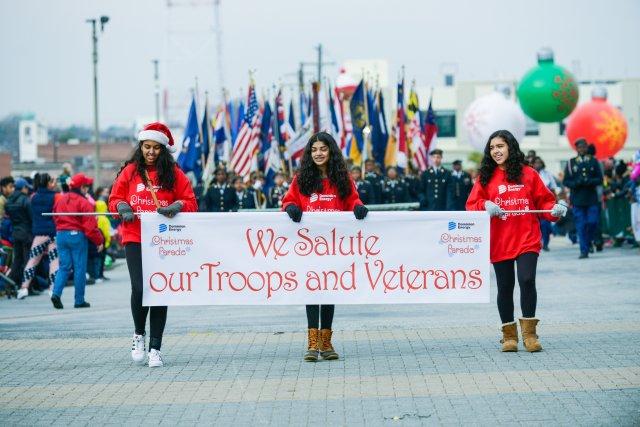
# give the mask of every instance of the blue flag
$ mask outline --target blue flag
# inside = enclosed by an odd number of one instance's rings
[[[350,143],[348,154],[354,164],[360,164],[362,161],[362,156],[364,149],[364,138],[363,131],[367,123],[365,100],[364,80],[361,80],[354,93],[350,102],[350,109],[352,121],[352,129],[353,137]]]
[[[231,129],[231,135],[232,145],[235,145],[238,133],[244,121],[245,117],[245,108],[244,103],[241,99],[238,103],[236,113],[234,118],[232,114]]]
[[[290,101],[289,109],[289,113],[288,118],[289,124],[292,130],[294,131],[296,130],[295,121],[294,109],[293,100]]]
[[[271,129],[272,110],[271,109],[270,104],[267,100],[265,103],[262,119],[261,125],[260,144],[260,152],[263,163],[265,158],[264,156],[265,152],[269,150],[271,145],[271,140],[273,136]]]
[[[200,181],[202,174],[202,148],[200,140],[200,131],[197,116],[195,100],[193,97],[192,100],[185,129],[185,132],[182,144],[182,149],[178,157],[177,162],[180,168],[185,172],[193,172],[197,180]]]
[[[385,114],[384,113],[383,96],[381,91],[378,91],[375,96],[375,101],[373,104],[374,113],[370,123],[372,128],[371,131],[372,153],[374,160],[384,168],[384,161],[388,139],[388,134]]]
[[[205,160],[209,158],[210,140],[211,140],[210,136],[210,132],[211,126],[208,111],[208,107],[205,103],[203,119],[201,125],[202,143],[202,152],[203,156],[202,156]]]

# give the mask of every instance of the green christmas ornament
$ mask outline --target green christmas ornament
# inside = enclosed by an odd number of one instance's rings
[[[535,121],[548,123],[560,121],[568,116],[577,105],[579,93],[577,84],[573,75],[564,68],[554,64],[554,56],[552,50],[547,47],[538,52],[538,66],[528,71],[522,79],[517,89],[517,94],[521,107],[525,114]]]

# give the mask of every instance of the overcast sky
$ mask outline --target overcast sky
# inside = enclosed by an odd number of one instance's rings
[[[224,77],[232,96],[247,86],[247,69],[257,69],[256,80],[260,91],[280,81],[292,84],[299,61],[315,61],[315,44],[324,43],[327,60],[339,63],[346,59],[388,59],[392,78],[404,63],[408,79],[415,78],[419,85],[441,84],[442,63],[456,63],[458,80],[517,79],[535,63],[535,52],[542,46],[552,46],[558,63],[574,69],[579,79],[640,77],[640,0],[482,0],[392,0],[221,0]],[[0,0],[0,117],[13,112],[31,112],[48,125],[92,124],[92,82],[90,26],[84,19],[106,15],[111,18],[99,40],[100,125],[132,125],[135,119],[154,116],[153,58],[161,59],[161,85],[168,88],[173,114],[180,115],[198,75],[200,92],[218,93],[213,5],[213,0],[170,0],[179,5],[168,9],[166,0]],[[336,76],[338,67],[327,68],[327,75]]]

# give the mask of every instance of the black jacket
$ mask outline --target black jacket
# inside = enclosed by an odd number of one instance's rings
[[[30,200],[32,216],[32,231],[34,236],[45,235],[52,237],[56,236],[56,230],[53,217],[47,216],[42,216],[42,213],[49,213],[53,212],[53,208],[56,192],[53,191],[46,188],[39,188]]]
[[[589,155],[577,156],[569,160],[565,168],[563,185],[567,187],[571,190],[570,195],[571,202],[575,206],[583,207],[597,204],[599,202],[598,198],[597,187],[603,183],[602,171],[599,162],[593,157]]]
[[[257,209],[258,205],[258,201],[256,191],[252,188],[248,188],[242,192],[240,196],[235,191],[235,205],[233,211],[237,211],[241,209]]]
[[[443,211],[447,210],[447,201],[448,185],[450,176],[450,172],[446,169],[442,167],[436,168],[432,166],[423,172],[421,176],[421,185],[420,202],[422,210],[433,211]]]
[[[14,240],[30,240],[32,237],[32,217],[30,200],[28,196],[20,191],[16,190],[8,199],[5,206],[5,212],[9,217],[11,221],[13,231],[12,236]]]
[[[456,176],[452,171],[448,185],[447,206],[447,210],[452,211],[462,211],[466,210],[466,202],[473,186],[473,183],[471,177],[467,172],[461,171],[460,176]]]
[[[385,204],[402,203],[406,203],[410,202],[409,192],[407,183],[402,180],[396,180],[386,179],[384,182],[384,186],[382,191],[383,203]]]
[[[232,211],[236,204],[236,197],[235,190],[227,184],[221,184],[214,183],[209,188],[204,196],[205,208],[205,212],[228,212]]]
[[[355,183],[357,188],[358,193],[361,201],[366,205],[379,203],[376,197],[376,195],[372,185],[368,181],[364,180],[360,180]]]

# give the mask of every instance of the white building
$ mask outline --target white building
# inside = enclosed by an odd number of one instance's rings
[[[47,127],[35,120],[23,120],[19,122],[19,162],[34,162],[38,161],[37,152],[37,145],[46,145],[48,142],[48,132]]]
[[[437,146],[445,152],[445,161],[450,162],[456,159],[466,161],[471,153],[476,150],[467,142],[463,122],[463,116],[467,108],[474,100],[495,90],[496,85],[506,84],[511,87],[512,98],[516,91],[517,81],[485,81],[483,82],[459,82],[454,86],[437,86],[433,88],[433,107],[437,117],[439,128]],[[604,86],[608,93],[608,102],[621,110],[628,122],[628,137],[624,148],[615,157],[625,159],[632,159],[635,152],[640,149],[640,78],[616,81],[598,82],[580,82],[579,87],[580,92],[578,105],[590,101],[592,89],[596,86]],[[544,159],[549,171],[556,173],[563,169],[566,161],[576,155],[564,134],[564,123],[537,123],[527,118],[527,133],[521,144],[522,151],[533,150]],[[421,104],[421,108],[426,108],[432,88],[418,87],[417,91]]]
[[[430,87],[417,85],[416,89],[422,110],[426,110],[430,97],[433,92],[432,105],[437,117],[439,132],[436,146],[444,151],[444,162],[449,163],[457,159],[467,162],[470,154],[476,150],[468,143],[463,121],[464,113],[472,102],[482,96],[493,92],[498,85],[511,88],[511,98],[515,100],[516,89],[518,82],[513,80],[497,80],[493,81],[461,82],[456,80],[454,84]],[[596,86],[604,86],[608,91],[607,101],[621,110],[628,122],[628,136],[624,149],[616,157],[629,160],[640,147],[640,78],[634,79],[588,82],[579,82],[579,105],[591,100],[591,91]],[[549,171],[556,173],[563,169],[566,161],[575,155],[564,133],[565,123],[537,123],[527,118],[527,131],[524,140],[520,142],[523,151],[533,150],[544,159]],[[363,76],[372,82],[376,82],[383,91],[385,98],[385,108],[388,116],[388,124],[392,123],[391,116],[396,108],[396,80],[390,77],[389,66],[386,60],[352,60],[344,61],[343,68],[348,75],[359,82]],[[405,106],[408,99],[412,73],[407,70],[405,84]],[[449,82],[454,82],[452,77]]]

